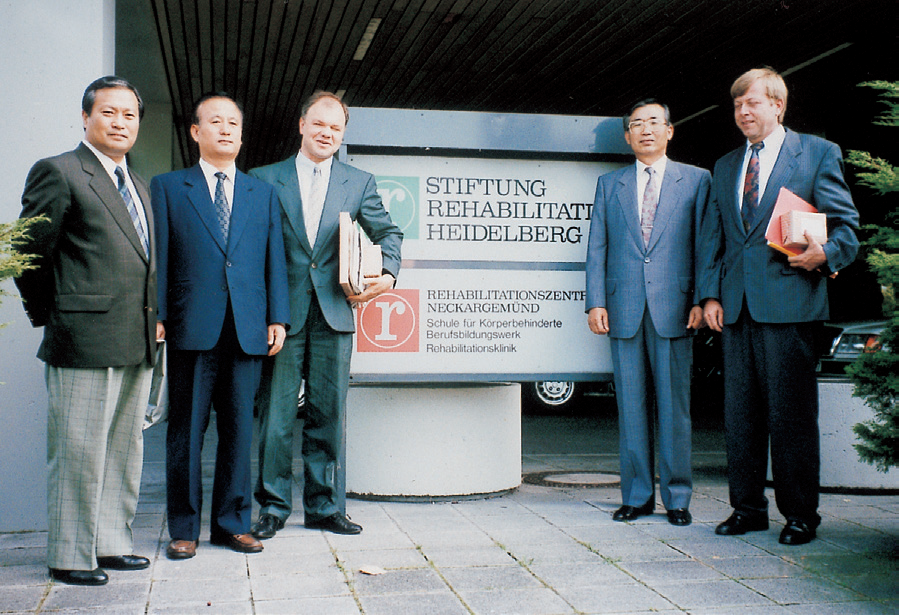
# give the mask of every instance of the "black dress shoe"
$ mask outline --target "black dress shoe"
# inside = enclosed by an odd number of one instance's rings
[[[735,511],[728,519],[717,526],[714,532],[719,535],[742,535],[748,532],[757,531],[763,531],[769,529],[769,523],[767,518],[760,515],[755,515],[751,516],[741,512]]]
[[[668,522],[673,525],[678,526],[689,526],[692,522],[692,517],[690,512],[685,508],[668,510],[667,513]]]
[[[150,564],[150,560],[145,557],[134,555],[122,555],[120,556],[109,556],[97,557],[98,565],[103,568],[120,571],[131,571],[140,570],[148,568]]]
[[[258,539],[268,539],[274,537],[276,533],[284,527],[285,521],[273,515],[269,514],[261,514],[256,524],[254,524],[251,530],[252,535]]]
[[[613,521],[632,521],[642,516],[647,516],[653,514],[654,508],[654,501],[650,501],[639,507],[635,507],[627,505],[621,506],[613,515]]]
[[[72,585],[95,586],[107,585],[109,578],[103,569],[99,568],[92,570],[63,570],[50,568],[49,571],[51,578],[56,581]]]
[[[798,545],[807,544],[816,537],[816,530],[812,528],[802,521],[797,519],[789,520],[781,533],[779,539],[779,543],[787,545]]]
[[[318,520],[305,522],[305,526],[310,529],[318,529],[338,534],[351,535],[355,535],[361,533],[362,527],[339,513],[336,513],[332,515]]]

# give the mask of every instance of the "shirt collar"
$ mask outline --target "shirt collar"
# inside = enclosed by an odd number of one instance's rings
[[[637,172],[640,178],[645,171],[645,169],[651,166],[659,177],[663,176],[667,165],[667,156],[665,154],[651,165],[647,165],[640,160],[636,160]]]
[[[316,165],[317,164],[300,152],[297,153],[296,160],[297,169],[307,173],[311,176]],[[332,155],[324,161],[318,164],[322,171],[323,175],[327,175],[330,171],[332,165],[333,157]]]
[[[115,170],[117,166],[121,166],[125,172],[126,179],[128,176],[127,157],[124,157],[121,163],[117,163],[108,156],[100,151],[93,145],[86,140],[81,142],[88,147],[96,156],[101,164],[110,176],[111,177],[115,177]]]
[[[216,180],[215,173],[221,171],[200,157],[199,165],[208,181]],[[236,172],[236,164],[232,163],[231,165],[222,171],[227,175],[228,180],[234,183]]]
[[[761,141],[764,145],[762,151],[767,153],[779,151],[785,139],[785,129],[782,124],[778,124],[774,130],[766,137]],[[751,144],[747,139],[746,146],[746,151],[749,152]]]

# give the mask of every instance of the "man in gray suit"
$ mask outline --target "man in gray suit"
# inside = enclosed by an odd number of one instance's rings
[[[691,465],[690,381],[692,358],[691,330],[704,326],[696,292],[694,246],[705,214],[711,179],[708,171],[669,160],[665,154],[673,132],[668,107],[651,98],[635,104],[623,119],[625,138],[637,157],[636,163],[598,178],[587,252],[586,308],[591,332],[610,336],[619,418],[622,506],[613,514],[614,521],[630,521],[652,513],[655,507],[654,420],[653,405],[658,413],[660,494],[670,523],[682,527],[692,522],[689,506],[692,492]]]
[[[363,528],[347,518],[342,507],[343,494],[340,490],[345,444],[345,412],[353,337],[355,326],[351,304],[364,303],[393,287],[400,267],[402,233],[391,220],[377,192],[374,176],[332,158],[341,144],[350,113],[337,95],[317,91],[304,104],[298,126],[302,139],[299,153],[281,162],[253,170],[249,173],[275,186],[280,203],[287,264],[292,325],[282,351],[267,363],[259,398],[262,415],[259,450],[259,475],[255,496],[262,509],[252,532],[259,539],[271,538],[283,526],[292,509],[293,428],[296,421],[298,392],[303,378],[306,382],[302,445],[304,472],[304,507],[306,527],[342,534],[358,534]],[[339,212],[348,212],[374,243],[382,246],[383,273],[359,295],[346,297],[338,281]]]
[[[779,539],[785,545],[805,544],[816,537],[820,463],[815,339],[822,321],[828,318],[827,276],[852,263],[857,252],[858,214],[843,176],[839,146],[819,138],[786,130],[783,125],[788,90],[781,76],[768,67],[743,73],[731,87],[736,124],[748,141],[716,162],[709,212],[712,222],[701,240],[702,272],[699,283],[705,318],[712,330],[722,331],[725,399],[724,407],[730,500],[735,512],[714,530],[720,535],[740,535],[769,528],[765,493],[769,443],[777,507],[787,520]],[[785,187],[827,215],[828,239],[823,247],[811,237],[805,252],[789,258],[767,246],[765,235],[780,189]]]
[[[109,580],[103,569],[136,570],[148,567],[149,559],[133,555],[132,524],[138,499],[142,464],[142,427],[156,350],[156,308],[157,304],[155,242],[149,196],[145,182],[128,170],[126,156],[136,139],[144,106],[136,89],[125,80],[108,75],[89,84],[81,101],[85,138],[76,150],[36,162],[28,176],[23,196],[22,218],[46,215],[50,223],[36,224],[22,251],[38,255],[37,267],[16,280],[32,325],[45,327],[38,357],[44,361],[48,398],[48,562],[51,578],[68,584],[103,585]]]

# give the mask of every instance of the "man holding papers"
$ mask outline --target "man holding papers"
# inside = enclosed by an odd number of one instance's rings
[[[716,162],[709,215],[716,219],[700,240],[699,296],[703,299],[704,317],[711,328],[722,333],[725,387],[725,420],[730,496],[734,513],[714,530],[720,535],[737,535],[769,528],[765,493],[769,437],[777,508],[788,521],[780,534],[781,544],[798,545],[814,540],[821,517],[817,514],[820,467],[815,337],[821,321],[828,319],[827,276],[851,264],[857,252],[858,214],[843,176],[841,152],[837,145],[817,137],[787,130],[782,126],[788,92],[781,76],[768,67],[749,71],[737,79],[731,89],[736,124],[748,141]],[[810,236],[807,249],[790,258],[768,246],[765,235],[779,192],[783,186],[827,216],[828,240],[823,246]]]
[[[259,473],[255,494],[261,513],[252,533],[259,539],[272,538],[283,526],[292,511],[293,447],[299,387],[305,378],[305,402],[302,426],[302,450],[304,473],[304,526],[340,534],[359,534],[363,528],[346,517],[343,505],[342,459],[345,445],[345,414],[354,328],[352,304],[367,302],[393,287],[401,262],[402,232],[391,220],[378,193],[374,176],[334,159],[341,144],[350,113],[337,94],[317,91],[304,103],[298,128],[302,138],[299,153],[275,164],[251,170],[250,174],[274,185],[280,203],[288,272],[291,326],[283,351],[266,366],[259,401],[262,416],[259,440]],[[347,297],[339,282],[339,213],[346,212],[382,250],[383,266],[379,277],[373,277],[363,292]]]

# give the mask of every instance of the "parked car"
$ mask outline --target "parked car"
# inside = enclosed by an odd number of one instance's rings
[[[823,375],[841,376],[845,374],[845,368],[855,360],[858,355],[864,352],[873,352],[878,346],[881,333],[886,325],[886,321],[880,320],[862,323],[830,324],[826,325],[827,330],[833,333],[832,341],[824,348],[818,363],[818,374]]]
[[[614,397],[614,386],[612,381],[590,382],[560,381],[549,381],[521,382],[522,402],[522,409],[540,413],[567,413],[574,409],[579,401],[585,396]]]

